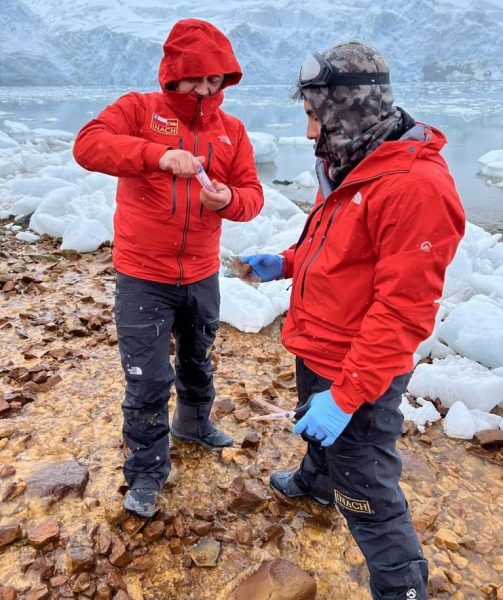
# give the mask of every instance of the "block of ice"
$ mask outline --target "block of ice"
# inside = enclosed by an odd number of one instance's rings
[[[254,149],[254,158],[256,163],[259,164],[273,162],[279,153],[279,150],[276,144],[274,135],[267,133],[251,131],[247,132]]]
[[[476,426],[476,432],[489,429],[498,429],[503,423],[503,418],[495,414],[490,413],[476,409],[471,409],[471,414],[474,419]]]
[[[2,131],[0,131],[0,149],[15,148],[16,148],[20,145],[6,133]]]
[[[295,184],[301,187],[312,188],[317,186],[317,183],[313,177],[310,171],[306,170],[301,173],[294,178],[293,181]]]
[[[450,437],[462,439],[472,439],[477,430],[475,421],[472,415],[466,406],[461,401],[457,401],[452,405],[443,421],[443,427],[446,434]]]
[[[415,368],[408,386],[408,391],[416,397],[423,397],[427,396],[433,399],[439,398],[445,406],[450,407],[457,401],[462,401],[469,409],[478,409],[489,412],[503,400],[503,377],[496,375],[490,370],[479,364],[461,356],[448,356],[444,359],[434,359],[432,364],[422,363]]]
[[[426,428],[426,424],[435,422],[441,418],[440,414],[432,403],[420,397],[416,399],[421,406],[417,408],[411,405],[407,397],[403,394],[401,403],[399,408],[403,415],[406,421],[410,421],[415,423],[419,431],[424,432]]]
[[[438,332],[438,338],[446,343],[459,354],[479,362],[488,367],[498,367],[503,366],[503,300],[492,299],[481,295],[472,296],[468,301],[455,307],[439,327]]]
[[[61,249],[68,249],[75,250],[82,253],[95,251],[102,243],[110,240],[110,231],[104,226],[102,222],[95,219],[89,219],[85,217],[79,217],[70,221],[63,234],[63,239],[61,245]]]
[[[220,319],[245,332],[255,333],[272,322],[276,316],[276,312],[269,298],[256,288],[243,282],[237,278],[220,278],[221,304]]]

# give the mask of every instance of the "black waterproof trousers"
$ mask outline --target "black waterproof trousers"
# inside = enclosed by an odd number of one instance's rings
[[[170,470],[168,435],[169,431],[168,402],[173,381],[177,392],[177,409],[182,413],[198,414],[203,423],[207,423],[215,395],[211,359],[211,349],[217,332],[220,300],[218,273],[195,283],[184,285],[174,285],[144,280],[118,273],[116,283],[116,322],[120,355],[126,381],[125,397],[122,405],[123,417],[123,436],[131,452],[124,464],[124,476],[130,488],[162,489]],[[176,352],[174,370],[170,362],[170,338],[173,333]]]
[[[308,442],[307,452],[295,476],[296,483],[307,491],[318,497],[335,502],[346,520],[350,530],[366,559],[370,574],[370,586],[374,600],[425,600],[427,596],[428,567],[412,524],[406,500],[399,485],[401,473],[401,460],[396,449],[396,442],[402,431],[403,415],[398,409],[411,374],[394,377],[388,390],[373,403],[366,403],[355,412],[349,424],[333,445],[327,448]],[[301,360],[297,359],[297,384],[299,405],[305,403],[311,394],[327,390],[331,384],[329,380],[315,374]]]

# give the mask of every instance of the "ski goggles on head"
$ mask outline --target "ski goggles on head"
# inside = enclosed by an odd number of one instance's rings
[[[361,72],[351,73],[344,73],[336,72],[333,67],[323,56],[317,53],[311,53],[306,59],[300,69],[298,80],[298,85],[301,89],[312,87],[322,87],[342,85],[347,86],[356,85],[390,84],[390,79],[389,73],[380,72],[376,73]]]

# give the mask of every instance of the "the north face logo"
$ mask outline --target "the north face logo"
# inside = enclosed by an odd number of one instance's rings
[[[362,194],[359,192],[358,192],[353,196],[352,201],[352,202],[358,205],[360,205],[362,201]]]
[[[407,600],[415,600],[417,597],[417,593],[415,589],[414,588],[407,590],[406,596]]]

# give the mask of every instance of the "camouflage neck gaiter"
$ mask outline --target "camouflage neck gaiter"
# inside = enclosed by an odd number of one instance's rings
[[[303,89],[302,94],[311,105],[321,123],[321,133],[315,147],[315,155],[329,163],[329,177],[339,185],[349,172],[393,133],[402,127],[402,114],[393,104],[394,99],[391,84],[336,86]],[[380,53],[371,47],[355,41],[338,45],[321,53],[337,72],[346,73],[369,72],[367,73],[389,72],[389,67]]]

